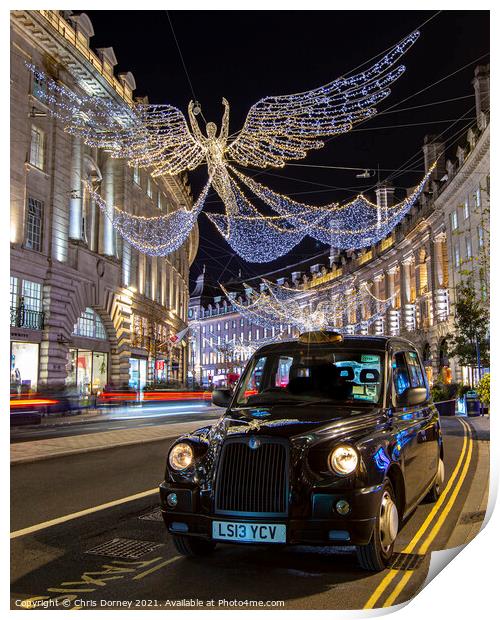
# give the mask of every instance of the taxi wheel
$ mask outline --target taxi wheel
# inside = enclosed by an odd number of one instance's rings
[[[181,555],[188,556],[205,556],[211,554],[214,550],[216,546],[216,543],[202,539],[188,536],[174,534],[172,536],[175,548]]]
[[[396,500],[392,485],[389,480],[386,480],[382,494],[379,511],[370,542],[366,545],[361,545],[356,547],[357,558],[361,568],[371,571],[380,571],[385,569],[389,565],[393,552],[394,544],[399,528],[399,518]]]
[[[436,502],[442,493],[444,485],[445,474],[445,470],[444,461],[440,458],[436,475],[436,479],[428,494],[426,498],[429,502]]]

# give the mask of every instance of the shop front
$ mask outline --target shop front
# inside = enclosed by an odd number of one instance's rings
[[[85,399],[102,392],[108,383],[110,347],[104,326],[98,314],[92,308],[86,308],[79,318],[72,335],[70,346],[68,350],[66,385],[75,388],[79,397]]]
[[[10,374],[11,392],[23,393],[36,392],[38,385],[39,357],[40,343],[12,340],[10,347]]]
[[[76,386],[80,397],[85,398],[91,395],[101,393],[108,382],[108,353],[104,352],[85,349],[70,348],[68,352],[68,372],[66,380],[67,385]]]
[[[143,391],[147,381],[147,358],[131,357],[129,361],[129,386],[137,391]]]

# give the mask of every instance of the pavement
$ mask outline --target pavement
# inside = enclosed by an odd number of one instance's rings
[[[258,607],[293,609],[356,609],[397,605],[405,602],[421,588],[427,576],[431,552],[463,544],[471,539],[481,524],[481,510],[484,505],[489,474],[488,452],[489,420],[485,418],[453,418],[443,419],[446,477],[444,498],[435,504],[422,503],[402,527],[398,536],[393,567],[380,573],[367,573],[359,569],[351,548],[337,550],[327,547],[291,547],[287,548],[220,545],[212,557],[193,559],[181,557],[176,551],[158,513],[158,484],[162,479],[168,450],[179,428],[173,423],[160,439],[120,446],[108,442],[108,449],[67,454],[34,462],[17,462],[11,469],[11,548],[12,608],[40,605],[46,608],[94,609],[117,608],[216,608],[221,609]],[[142,437],[147,428],[133,430],[137,438]],[[118,430],[112,433],[120,442],[124,436]]]

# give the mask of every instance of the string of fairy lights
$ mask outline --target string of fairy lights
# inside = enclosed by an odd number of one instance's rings
[[[101,196],[89,183],[85,183],[85,187],[96,204],[119,232],[131,245],[141,252],[153,256],[167,256],[181,247],[187,239],[203,206],[210,187],[210,180],[209,180],[191,209],[180,208],[170,213],[160,216],[150,217],[134,215],[107,203]]]
[[[355,277],[349,277],[346,281],[333,287],[310,291],[295,289],[263,279],[260,292],[246,286],[246,299],[238,298],[222,285],[222,290],[239,314],[252,323],[267,330],[274,329],[278,334],[293,330],[300,332],[321,329],[332,329],[341,333],[354,333],[365,330],[374,322],[382,318],[393,303],[393,297],[382,299],[373,294],[365,282],[357,288]]]

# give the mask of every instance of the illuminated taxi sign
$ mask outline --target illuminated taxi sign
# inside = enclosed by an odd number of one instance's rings
[[[300,334],[299,338],[299,342],[307,344],[328,344],[339,343],[343,341],[343,337],[340,333],[332,331],[331,332],[325,331],[313,331]]]

